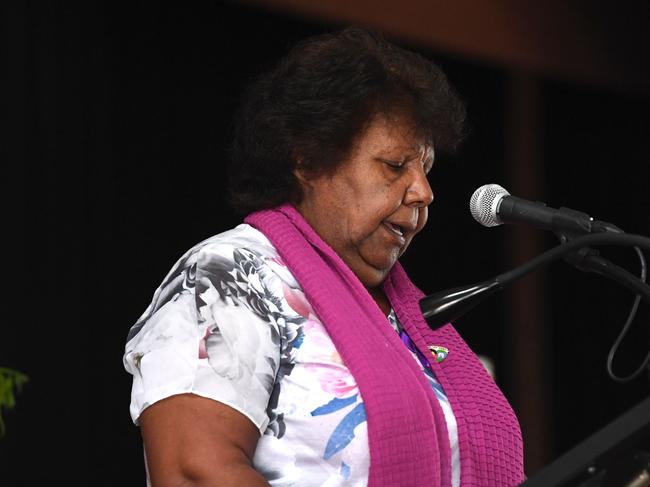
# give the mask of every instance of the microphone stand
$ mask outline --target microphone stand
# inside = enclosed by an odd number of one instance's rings
[[[641,235],[614,233],[596,233],[573,238],[541,254],[522,265],[488,280],[479,283],[443,291],[426,296],[420,300],[420,308],[427,323],[434,330],[462,316],[488,297],[503,289],[510,283],[528,274],[539,267],[550,263],[560,258],[564,258],[582,271],[591,271],[612,279],[641,297],[645,301],[650,302],[650,287],[631,273],[601,257],[588,247],[597,245],[608,246],[633,246],[650,249],[650,238]]]

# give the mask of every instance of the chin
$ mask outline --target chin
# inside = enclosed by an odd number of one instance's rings
[[[357,276],[366,288],[377,288],[381,286],[388,275],[392,266],[385,268],[375,268],[369,269],[361,275]]]
[[[359,253],[356,259],[348,264],[350,268],[366,288],[377,288],[381,286],[388,275],[393,266],[397,260],[399,253],[394,250],[390,252],[375,253]]]

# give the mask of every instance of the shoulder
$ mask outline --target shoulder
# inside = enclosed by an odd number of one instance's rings
[[[205,254],[220,254],[226,256],[232,253],[232,250],[238,248],[247,248],[255,251],[260,254],[270,258],[277,257],[277,251],[265,235],[253,227],[244,222],[236,227],[208,238],[194,246],[189,252],[197,252]]]
[[[269,303],[273,309],[274,297],[283,295],[283,288],[297,289],[299,285],[278,254],[277,250],[263,234],[248,224],[241,224],[232,229],[205,239],[186,251],[174,264],[155,292],[151,302],[145,311],[130,330],[127,341],[131,340],[153,316],[180,300],[188,303],[193,302],[197,321],[201,322],[206,318],[205,314],[217,302],[233,304],[245,304],[250,310],[268,312]]]
[[[197,280],[202,278],[231,280],[224,272],[232,277],[237,273],[242,273],[248,277],[257,274],[262,278],[267,278],[272,273],[293,287],[298,286],[276,249],[264,234],[247,224],[242,224],[230,230],[207,239],[198,244],[189,251],[190,257],[184,265],[185,269],[194,265],[196,272]]]
[[[275,248],[266,236],[248,224],[241,224],[233,229],[209,238],[198,244],[188,252],[192,257],[185,263],[185,267],[194,266],[196,270],[197,281],[203,278],[207,278],[211,280],[220,279],[228,281],[238,273],[242,273],[247,276],[260,272],[264,273],[265,268],[280,275],[286,274],[285,278],[290,279],[289,274],[283,271],[286,267]]]
[[[283,284],[292,287],[298,287],[295,279],[270,241],[260,232],[248,224],[242,224],[233,229],[205,240],[194,247],[194,254],[190,265],[194,267],[196,291],[197,296],[203,295],[207,287],[213,286],[222,298],[226,296],[266,292],[277,293]]]

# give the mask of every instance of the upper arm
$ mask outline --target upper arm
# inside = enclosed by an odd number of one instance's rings
[[[238,262],[214,252],[199,252],[194,260],[194,266],[181,269],[183,285],[178,292],[168,292],[164,288],[156,294],[167,296],[165,300],[159,299],[155,310],[150,313],[127,344],[124,359],[125,367],[133,376],[131,411],[132,419],[137,423],[142,412],[162,399],[178,394],[191,393],[216,400],[237,410],[249,418],[262,433],[269,423],[267,407],[273,390],[281,358],[280,331],[268,308],[275,296],[259,292],[255,286],[261,282],[252,270],[242,270],[249,262]]]
[[[242,485],[255,485],[261,479],[250,466],[260,432],[265,430],[269,420],[267,409],[280,364],[280,331],[270,309],[274,306],[277,290],[269,291],[258,272],[265,264],[255,253],[230,249],[231,257],[222,252],[199,252],[176,270],[183,277],[168,279],[172,283],[183,282],[172,290],[162,287],[157,293],[156,305],[146,317],[127,344],[125,366],[134,375],[131,409],[133,420],[141,424],[150,475],[154,486],[168,479],[211,478],[215,475],[230,475],[236,470],[241,485],[242,474],[256,479]],[[222,479],[217,485],[230,485]]]
[[[150,479],[153,486],[168,485],[182,485],[182,481],[194,485],[201,485],[205,482],[211,482],[215,485],[268,485],[251,467],[252,460],[259,437],[259,430],[247,417],[234,409],[217,401],[191,394],[170,396],[150,406],[141,414],[140,421]]]

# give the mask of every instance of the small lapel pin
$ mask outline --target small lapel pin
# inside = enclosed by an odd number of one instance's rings
[[[439,363],[443,361],[448,355],[449,351],[446,347],[430,345],[429,347],[428,347],[431,352],[435,358],[437,363]]]

